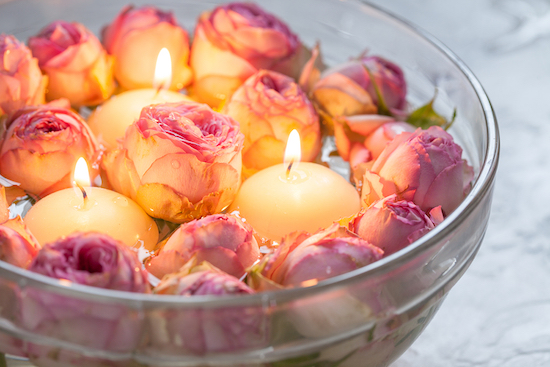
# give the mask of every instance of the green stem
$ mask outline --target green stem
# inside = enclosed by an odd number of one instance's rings
[[[7,363],[5,358],[5,354],[4,353],[0,353],[0,367],[7,367]]]

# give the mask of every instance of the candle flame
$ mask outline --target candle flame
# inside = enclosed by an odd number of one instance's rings
[[[86,160],[81,156],[77,161],[74,171],[73,176],[73,185],[78,195],[78,191],[82,194],[84,201],[87,197],[87,194],[84,188],[86,186],[91,186],[91,182],[90,177]]]
[[[301,158],[301,150],[300,137],[298,131],[294,128],[289,135],[286,146],[284,156],[284,164],[287,168],[287,176],[290,172],[293,164],[300,162]]]
[[[161,89],[169,89],[171,84],[172,74],[172,67],[170,54],[167,48],[162,48],[158,55],[155,68],[153,83],[153,88],[160,90]]]

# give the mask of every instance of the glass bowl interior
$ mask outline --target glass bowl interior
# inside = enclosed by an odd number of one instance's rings
[[[498,127],[490,103],[480,84],[470,71],[452,52],[421,30],[369,4],[353,0],[281,0],[277,1],[257,0],[258,4],[284,19],[308,47],[319,41],[325,64],[333,66],[365,51],[391,60],[404,70],[408,88],[408,104],[416,107],[425,104],[437,93],[435,109],[449,119],[456,109],[456,119],[449,131],[463,147],[465,157],[475,170],[476,178],[471,191],[459,207],[438,227],[408,247],[371,265],[308,287],[236,297],[183,297],[124,293],[67,283],[28,272],[0,261],[0,351],[28,357],[38,365],[52,365],[92,363],[157,365],[162,366],[228,365],[257,366],[311,366],[321,362],[338,362],[340,366],[383,366],[395,359],[411,344],[433,316],[448,291],[468,267],[481,243],[487,224],[499,149]],[[84,24],[98,35],[104,25],[110,22],[127,2],[111,0],[15,0],[0,2],[0,32],[12,34],[23,41],[54,20],[78,21]],[[180,23],[191,33],[198,15],[223,1],[156,1],[156,6],[173,12]],[[132,2],[138,6],[149,2],[141,0]]]

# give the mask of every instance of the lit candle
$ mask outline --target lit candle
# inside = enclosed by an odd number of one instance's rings
[[[61,237],[76,232],[96,231],[109,235],[131,247],[142,248],[151,251],[156,246],[158,239],[158,230],[155,222],[139,205],[129,198],[113,191],[96,187],[90,187],[88,168],[84,159],[80,158],[75,168],[73,183],[75,187],[58,191],[51,194],[38,201],[28,212],[23,219],[40,244],[45,244],[56,240]]]
[[[346,180],[341,176],[328,168],[318,164],[304,162],[300,162],[300,140],[298,132],[294,129],[288,139],[284,163],[267,168],[253,175],[243,183],[234,201],[229,208],[229,212],[238,211],[239,215],[243,218],[263,237],[278,241],[286,234],[298,230],[304,230],[312,233],[321,228],[327,227],[337,220],[357,213],[360,209],[360,198],[356,189]]]
[[[154,77],[154,88],[139,89],[127,91],[113,97],[97,108],[89,117],[88,122],[91,129],[105,147],[109,149],[116,148],[118,139],[123,137],[128,126],[130,125],[138,118],[143,107],[154,104],[185,101],[191,99],[184,95],[167,89],[170,85],[171,79],[171,62],[170,55],[167,49],[163,48],[159,54],[156,65]]]

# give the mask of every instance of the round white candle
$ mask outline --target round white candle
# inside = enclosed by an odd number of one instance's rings
[[[292,168],[287,178],[287,165],[283,164],[276,165],[263,170],[252,176],[243,183],[234,201],[228,211],[236,211],[263,237],[278,241],[286,234],[299,230],[304,230],[312,233],[321,228],[327,227],[337,220],[357,213],[360,209],[360,198],[356,189],[341,176],[328,168],[318,164],[303,162]]]
[[[43,245],[75,232],[87,232],[92,231],[104,233],[122,242],[131,247],[153,251],[158,241],[158,229],[155,222],[139,205],[129,198],[116,192],[102,188],[90,187],[90,180],[87,163],[83,158],[78,158],[73,175],[73,183],[74,189],[66,189],[55,192],[45,197],[32,206],[25,216],[24,221],[39,243]]]
[[[125,196],[110,190],[94,187],[85,187],[88,198],[84,200],[82,194],[72,189],[66,189],[55,192],[38,201],[28,212],[24,217],[24,221],[39,243],[43,245],[78,231],[82,232],[93,231],[107,234],[131,247],[143,247],[148,250],[153,250],[158,240],[158,230],[155,222],[137,203]]]
[[[142,109],[147,106],[155,104],[185,101],[191,99],[182,94],[168,90],[142,89],[127,91],[113,97],[97,108],[90,116],[88,120],[88,124],[93,132],[102,144],[108,149],[112,149],[117,147],[117,139],[123,138],[126,130],[133,122],[139,118]]]

